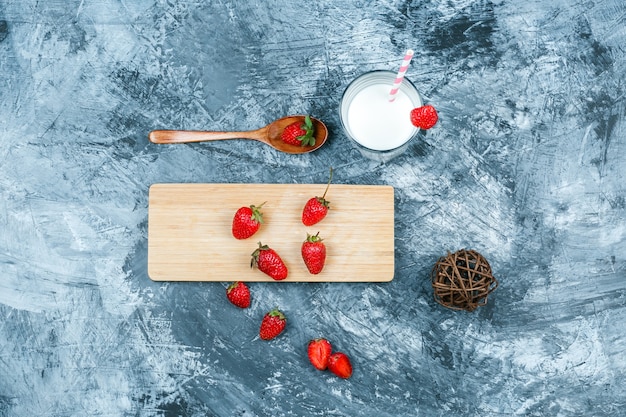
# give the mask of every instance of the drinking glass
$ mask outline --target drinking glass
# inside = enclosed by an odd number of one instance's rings
[[[408,79],[404,77],[394,100],[390,103],[389,94],[397,74],[391,71],[381,70],[375,70],[363,74],[352,81],[345,90],[340,101],[340,119],[344,131],[352,143],[365,157],[382,162],[386,162],[403,153],[407,148],[412,139],[418,135],[419,129],[410,122],[410,113],[412,109],[422,106],[422,99],[415,85]]]

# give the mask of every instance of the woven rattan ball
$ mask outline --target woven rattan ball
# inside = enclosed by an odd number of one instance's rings
[[[440,304],[451,309],[473,311],[478,307],[486,304],[488,295],[497,288],[498,282],[492,274],[491,267],[485,258],[476,251],[463,249],[439,258],[432,270],[431,277],[435,300]]]

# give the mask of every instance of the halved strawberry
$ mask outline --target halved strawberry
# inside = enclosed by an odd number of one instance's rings
[[[314,367],[319,370],[324,370],[327,368],[329,359],[332,351],[332,347],[329,341],[324,338],[317,338],[309,342],[307,352],[309,360]]]

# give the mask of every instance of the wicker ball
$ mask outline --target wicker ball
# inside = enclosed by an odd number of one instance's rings
[[[472,250],[460,250],[442,257],[437,261],[431,273],[431,278],[435,300],[440,304],[450,309],[473,311],[478,307],[486,304],[488,295],[497,288],[498,282],[492,274],[491,267],[485,258],[477,252]]]

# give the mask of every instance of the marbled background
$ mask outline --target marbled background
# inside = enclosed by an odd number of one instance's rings
[[[0,416],[626,416],[626,141],[625,122],[626,6],[622,0],[365,1],[4,0],[0,4]],[[390,283],[252,283],[253,303],[248,310],[238,310],[225,300],[225,283],[153,283],[147,275],[148,186],[161,182],[326,183],[329,165],[335,168],[334,183],[393,185],[396,191],[396,275]],[[386,164],[366,160],[350,147],[340,129],[337,108],[342,89],[358,74],[371,69],[396,70],[406,49],[417,51],[407,75],[440,111],[440,123],[404,155]],[[328,144],[315,153],[292,157],[255,142],[240,141],[187,145],[153,145],[146,137],[155,128],[230,130],[254,129],[287,114],[310,113],[324,120],[332,131]],[[428,273],[439,256],[463,248],[476,249],[488,258],[501,284],[485,306],[472,313],[451,311],[434,303]],[[346,381],[311,368],[306,357],[306,341],[324,335],[353,359],[354,376]],[[290,317],[286,333],[270,343],[256,337],[261,316],[277,304]]]

